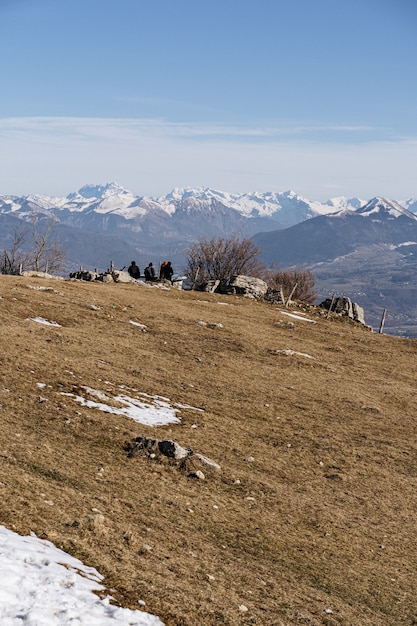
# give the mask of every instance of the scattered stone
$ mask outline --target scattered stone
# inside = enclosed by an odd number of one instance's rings
[[[256,459],[252,456],[250,456],[244,459],[245,462],[253,463],[255,460]]]
[[[363,410],[369,411],[371,412],[380,413],[380,409],[378,407],[371,405],[364,405],[360,408]]]
[[[239,610],[239,611],[244,612],[248,612],[248,608],[244,605],[242,604],[238,606]]]
[[[188,475],[191,477],[192,477],[196,478],[200,480],[204,480],[205,479],[205,475],[204,474],[201,470],[197,470],[196,472],[193,472]]]
[[[198,324],[202,326],[204,326],[208,328],[213,329],[219,328],[220,329],[224,328],[223,324],[219,323],[210,322],[206,322],[202,320],[198,320],[197,323]]]

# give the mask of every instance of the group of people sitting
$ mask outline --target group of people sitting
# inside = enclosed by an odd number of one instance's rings
[[[172,281],[173,269],[170,261],[164,261],[160,266],[158,276],[156,275],[154,267],[152,262],[150,262],[144,271],[145,282],[154,282],[160,280],[165,280]],[[140,268],[133,260],[127,271],[131,277],[137,280],[141,278]]]

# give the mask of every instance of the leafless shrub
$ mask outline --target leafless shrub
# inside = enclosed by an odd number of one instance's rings
[[[32,266],[27,269],[52,273],[58,272],[62,269],[65,258],[65,252],[61,249],[59,241],[51,232],[56,222],[56,217],[52,216],[46,223],[43,228],[39,228],[39,215],[35,211],[32,215],[32,233],[34,246],[31,252],[29,264]]]
[[[3,274],[12,274],[16,275],[25,270],[44,271],[42,272],[56,273],[62,270],[66,254],[61,248],[58,239],[53,235],[52,230],[56,220],[54,216],[44,221],[40,227],[38,213],[33,212],[31,217],[32,221],[32,227],[31,234],[28,229],[24,230],[20,227],[15,229],[12,240],[12,244],[9,250],[3,249],[0,259],[0,272]],[[33,244],[32,249],[27,243],[30,233],[33,240]]]
[[[316,297],[316,292],[314,291],[315,279],[313,272],[307,269],[293,269],[279,270],[274,268],[264,272],[263,278],[271,289],[281,290],[286,300],[291,294],[291,298],[309,304],[314,304]],[[295,289],[293,293],[294,285]]]
[[[3,274],[18,275],[28,262],[28,252],[24,251],[23,247],[28,235],[28,232],[19,226],[14,231],[12,239],[12,244],[9,250],[3,249],[0,260],[0,272]]]
[[[202,238],[186,251],[186,267],[185,272],[190,279],[194,281],[196,287],[210,280],[222,280],[234,275],[244,274],[258,277],[263,270],[259,260],[260,250],[249,237],[241,240],[235,234],[228,239],[220,238],[214,238],[210,240]]]

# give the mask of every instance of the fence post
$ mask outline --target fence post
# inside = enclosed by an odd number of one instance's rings
[[[288,306],[291,301],[291,299],[297,287],[297,283],[295,283],[291,292],[285,304],[286,307],[288,307]]]
[[[333,293],[332,296],[330,307],[329,306],[328,312],[326,318],[327,319],[329,318],[331,310],[332,310],[335,299],[335,293]]]
[[[379,334],[381,334],[383,332],[384,322],[385,324],[386,313],[386,309],[384,308],[382,316],[379,330]]]

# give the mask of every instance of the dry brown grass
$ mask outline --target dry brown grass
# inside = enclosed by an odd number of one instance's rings
[[[139,598],[168,625],[256,624],[261,625],[400,625],[417,623],[416,593],[417,545],[415,527],[417,471],[416,429],[417,401],[415,391],[417,341],[373,334],[360,325],[324,316],[314,309],[304,309],[315,324],[289,318],[275,306],[232,297],[142,288],[130,285],[105,285],[0,276],[0,320],[2,328],[0,395],[0,523],[23,534],[33,531],[103,572],[108,587],[122,605],[137,609]],[[181,423],[157,428],[146,427],[126,418],[81,406],[63,394],[82,384],[106,392],[122,385],[205,409],[204,413],[183,409]],[[143,456],[127,458],[124,443],[138,436],[173,439],[219,462],[223,470],[199,482],[169,463],[161,463]],[[57,329],[25,320],[36,315],[61,323]],[[210,329],[196,321],[221,322],[225,328]],[[149,332],[143,333],[127,321],[146,323]],[[286,348],[315,357],[274,353]],[[28,288],[36,285],[52,289],[46,292]],[[220,299],[234,306],[219,306]],[[39,390],[37,381],[48,386]]]

